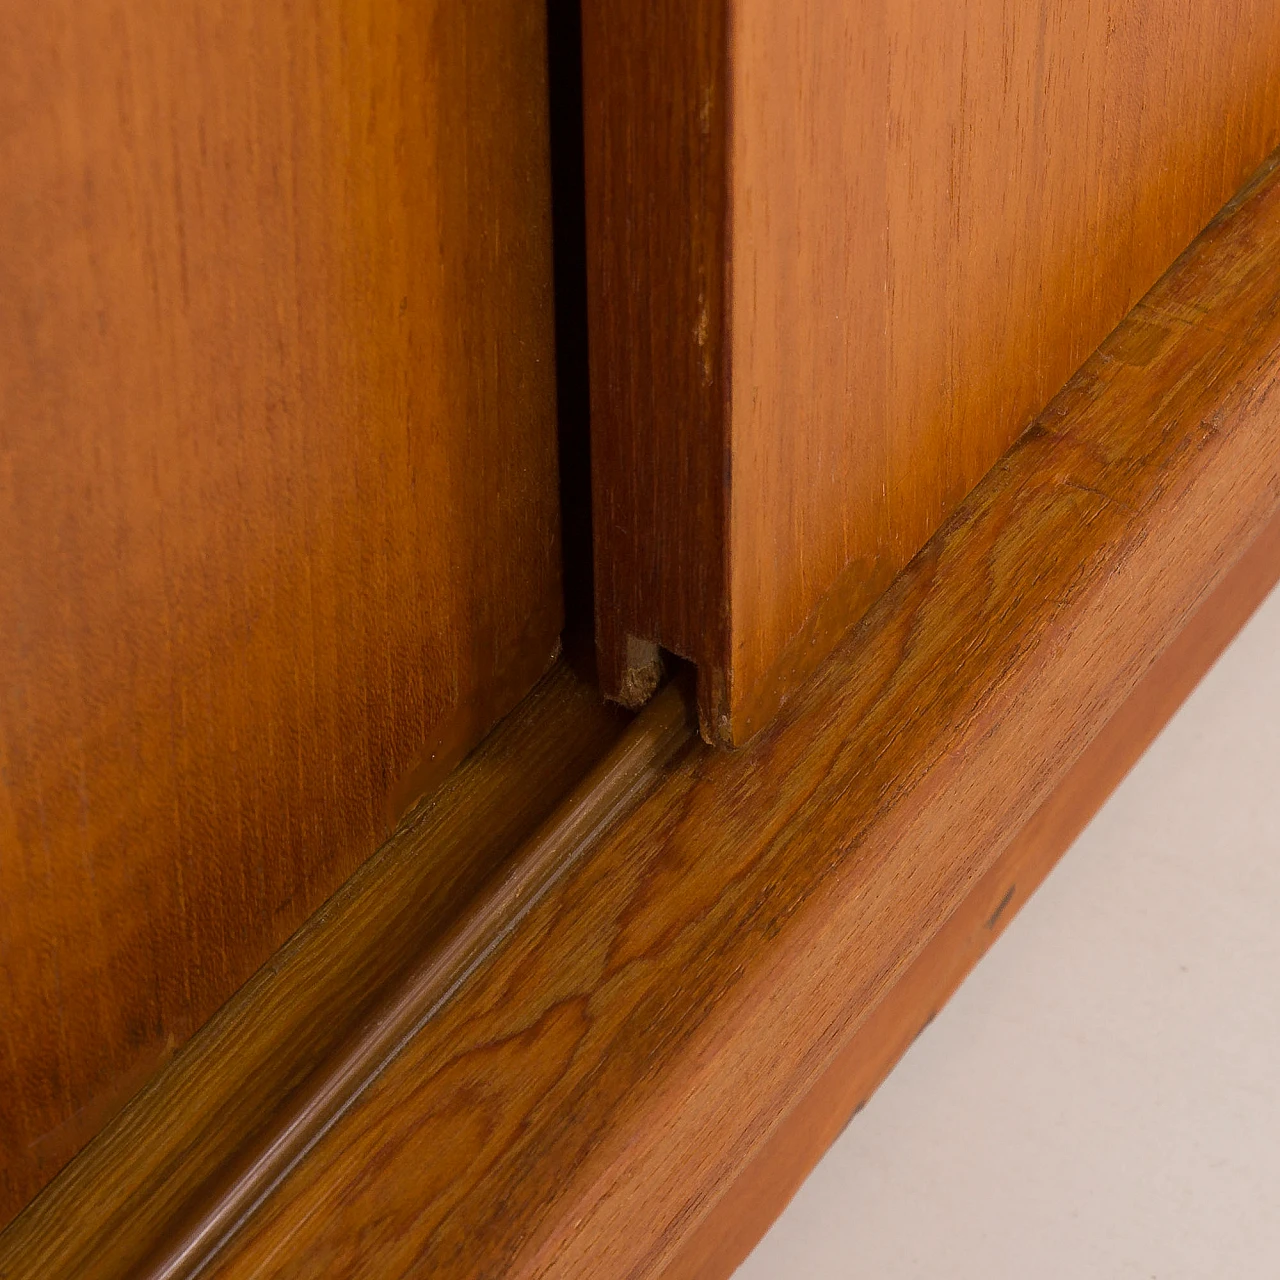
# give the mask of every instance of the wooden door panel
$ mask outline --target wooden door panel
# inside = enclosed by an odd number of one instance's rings
[[[550,662],[560,627],[544,11],[538,1],[203,3],[6,4],[0,83],[0,633],[0,1217],[6,1220],[374,848],[407,798],[446,768],[528,689]]]
[[[634,7],[612,0],[584,0],[584,39],[598,631],[602,677],[615,697],[645,686],[637,669],[656,643],[698,663],[702,729],[707,739],[738,745],[765,722],[1072,373],[1280,139],[1280,10],[1260,0],[1032,3],[1028,0],[871,0],[718,0]]]

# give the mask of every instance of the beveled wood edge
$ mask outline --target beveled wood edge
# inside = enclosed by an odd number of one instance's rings
[[[1232,570],[1173,641],[1054,790],[824,1072],[744,1168],[662,1271],[662,1280],[726,1280],[758,1244],[826,1152],[1021,909],[1280,579],[1280,516],[1275,516]]]
[[[583,99],[591,103],[583,136],[597,664],[601,686],[608,697],[628,702],[637,646],[660,646],[696,665],[700,725],[705,740],[726,743],[728,616],[720,607],[728,591],[727,492],[720,480],[727,442],[729,263],[723,252],[729,219],[729,6],[725,0],[688,0],[675,5],[588,3],[581,7]],[[634,110],[639,101],[663,103],[659,110]],[[698,333],[684,321],[697,315]],[[646,212],[636,218],[637,198]]]

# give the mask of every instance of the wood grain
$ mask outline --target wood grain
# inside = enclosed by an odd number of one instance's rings
[[[1159,658],[1058,785],[840,1052],[807,1094],[792,1109],[662,1271],[663,1280],[727,1280],[762,1238],[826,1151],[1007,926],[1280,578],[1280,518],[1276,516]]]
[[[670,762],[689,745],[693,730],[688,707],[677,686],[670,685],[650,701],[625,735],[524,844],[500,876],[385,991],[367,1013],[298,1086],[245,1146],[183,1208],[174,1227],[134,1272],[136,1280],[171,1280],[195,1276],[320,1137],[350,1109],[416,1030],[439,1010],[614,822],[661,781]]]
[[[0,1223],[6,1220],[377,846],[413,794],[440,777],[548,668],[560,626],[544,12],[534,0],[479,0],[478,4],[160,3],[7,4],[0,81],[0,541]]]
[[[685,657],[701,659],[700,641],[719,648],[727,638],[727,517],[723,415],[726,186],[724,28],[719,3],[635,4],[586,0],[582,7],[587,269],[596,639],[600,682],[607,693],[630,705],[635,684],[645,691],[627,636],[659,643]]]
[[[1271,163],[1094,355],[765,732],[736,754],[693,746],[649,796],[579,858],[323,1134],[205,1271],[215,1276],[638,1276],[659,1274],[913,966],[1038,813],[1043,816],[1087,752],[1280,511],[1280,172]],[[0,1277],[134,1276],[141,1250],[165,1247],[184,1196],[169,1189],[205,1163],[222,1121],[187,1081],[158,1109],[162,1082],[0,1238]],[[323,947],[304,942],[292,959],[299,994],[327,960]],[[547,755],[537,737],[505,758],[508,778]],[[241,1025],[269,1026],[261,993],[236,1006]],[[169,1146],[167,1115],[205,1117]],[[152,1171],[124,1190],[114,1180],[143,1158]],[[507,812],[493,795],[471,807],[488,821]]]
[[[423,959],[434,954],[456,924],[502,877],[514,857],[622,736],[626,721],[560,663],[456,772],[254,977],[90,1146],[0,1236],[0,1275],[137,1276],[145,1258],[201,1200],[208,1187],[288,1109],[317,1070],[338,1057],[368,1017]]]
[[[601,672],[611,693],[622,687],[626,636],[654,641],[698,663],[704,736],[739,745],[764,723],[1280,138],[1280,12],[1261,0],[1206,6],[1187,0],[894,2],[719,0],[645,6],[643,19],[613,0],[586,0],[584,18],[594,455],[597,460],[596,574]]]

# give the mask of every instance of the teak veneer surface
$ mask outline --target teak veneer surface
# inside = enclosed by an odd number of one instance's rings
[[[693,0],[585,0],[583,18],[598,643],[606,691],[628,694],[627,636],[660,644],[698,663],[703,734],[736,745],[758,730],[1280,138],[1280,9],[1267,0],[960,0]]]
[[[456,761],[549,667],[560,625],[544,7],[535,0],[145,3],[140,0],[45,0],[5,5],[0,65],[0,779],[0,1224],[8,1219],[379,845],[408,797]]]
[[[661,1274],[743,1171],[954,919],[966,920],[1003,853],[1044,815],[1098,740],[1280,510],[1280,179],[1270,162],[1086,364],[767,729],[736,754],[691,745],[651,793],[573,863],[382,1068],[204,1270],[215,1276],[635,1276]],[[0,1276],[136,1276],[138,1259],[164,1249],[182,1220],[168,1187],[190,1161],[207,1170],[220,1119],[180,1089],[169,1100],[206,1118],[170,1144],[163,1111],[144,1098],[0,1238]],[[310,1018],[346,1010],[344,993],[318,979]],[[115,1183],[153,1144],[167,1153],[125,1191]],[[508,760],[518,775],[547,754],[534,732]],[[304,943],[290,963],[324,973],[316,947]],[[236,1017],[259,1019],[271,973]],[[230,1079],[241,1071],[227,1050],[206,1060]],[[941,996],[954,955],[938,959]]]

